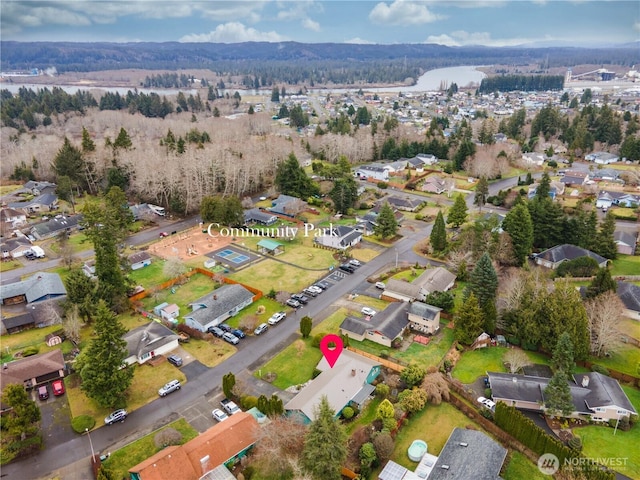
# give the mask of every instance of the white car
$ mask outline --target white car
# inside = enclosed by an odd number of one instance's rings
[[[376,288],[379,289],[384,290],[386,287],[385,283],[381,282],[376,282],[375,285]]]
[[[357,267],[361,266],[361,262],[355,259],[352,259],[348,262],[352,265]]]
[[[306,288],[311,291],[317,293],[315,294],[320,294],[323,292],[322,288],[319,287],[315,285],[312,285]]]
[[[493,411],[496,405],[492,400],[491,400],[481,396],[477,398],[477,402],[484,407],[485,407]]]
[[[369,307],[365,307],[367,306],[363,307],[361,311],[364,315],[369,316],[374,316],[376,313],[376,311]]]
[[[228,419],[228,415],[223,411],[220,409],[215,409],[211,412],[213,417],[216,421],[221,422]]]
[[[286,317],[286,313],[284,312],[276,312],[269,318],[267,323],[270,325],[275,325],[278,323]]]
[[[159,396],[163,397],[175,391],[180,390],[181,386],[180,382],[177,380],[172,380],[160,388],[158,392]]]

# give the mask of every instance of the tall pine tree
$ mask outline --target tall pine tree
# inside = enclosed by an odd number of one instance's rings
[[[374,227],[374,233],[382,239],[391,238],[395,236],[397,232],[398,224],[391,206],[386,201],[381,208],[376,221],[377,223]]]
[[[467,292],[473,293],[476,297],[479,305],[482,310],[484,321],[483,326],[486,333],[494,334],[497,313],[495,305],[498,283],[497,273],[493,267],[489,254],[485,252],[479,260],[471,274]]]
[[[438,211],[435,222],[430,235],[430,240],[431,246],[434,252],[445,252],[447,248],[447,241],[445,225],[443,216],[441,211]]]
[[[558,370],[552,377],[544,391],[545,407],[553,413],[560,413],[566,416],[572,413],[574,410],[571,393],[568,382],[568,375],[562,370]]]
[[[465,222],[467,217],[467,207],[466,202],[464,198],[460,193],[456,197],[454,204],[450,210],[447,219],[447,223],[453,225],[456,229]]]
[[[455,317],[455,327],[454,334],[457,341],[464,345],[471,345],[482,332],[484,320],[482,311],[474,294],[471,293],[458,310]]]
[[[610,211],[606,214],[605,218],[600,227],[594,247],[594,251],[605,258],[613,260],[617,257],[617,246],[614,239],[615,225],[615,218],[612,212]]]
[[[533,226],[528,208],[523,204],[519,204],[512,208],[506,215],[502,224],[502,228],[511,236],[514,253],[519,265],[523,264],[531,250],[533,246]]]

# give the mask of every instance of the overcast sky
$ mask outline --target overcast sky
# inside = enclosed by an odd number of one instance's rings
[[[393,44],[398,43],[436,43],[453,46],[466,45],[507,46],[534,43],[544,45],[606,45],[636,41],[640,38],[640,4],[637,0],[621,1],[549,0],[487,0],[467,1],[445,0],[412,1],[406,0],[374,1],[303,0],[293,1],[266,0],[204,1],[123,0],[111,1],[81,0],[52,1],[42,0],[1,0],[1,40],[36,41],[118,42],[163,41],[231,43],[249,41],[279,42],[283,41]]]

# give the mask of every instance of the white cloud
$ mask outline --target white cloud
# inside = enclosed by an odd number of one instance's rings
[[[508,2],[505,0],[485,0],[471,1],[459,0],[455,1],[449,0],[427,0],[425,3],[432,6],[457,7],[458,8],[493,8],[506,6]]]
[[[640,21],[636,21],[633,25],[633,29],[640,32]]]
[[[302,26],[306,29],[311,30],[317,32],[321,31],[321,28],[319,23],[309,18],[307,18],[302,20]]]
[[[434,22],[446,17],[430,12],[424,4],[418,4],[403,0],[396,0],[389,5],[383,2],[378,3],[371,11],[368,18],[374,23],[401,26],[416,25]]]
[[[244,24],[237,22],[229,22],[227,23],[218,25],[215,30],[204,34],[194,34],[186,35],[179,39],[180,42],[207,42],[230,43],[235,43],[252,41],[261,42],[279,42],[289,40],[273,31],[269,32],[261,32],[251,27],[247,28]]]
[[[355,37],[355,38],[344,40],[344,43],[351,44],[364,44],[369,45],[376,44],[376,42],[374,42],[362,39],[358,37]]]
[[[471,33],[461,30],[452,32],[450,34],[432,35],[427,37],[426,43],[434,43],[447,46],[455,46],[480,45],[497,47],[508,46],[514,46],[537,41],[548,41],[553,39],[546,37],[542,39],[518,38],[496,39],[492,39],[490,32],[475,32]]]

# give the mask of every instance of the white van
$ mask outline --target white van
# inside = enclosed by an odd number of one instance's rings
[[[41,247],[37,246],[32,246],[30,251],[31,251],[36,258],[43,258],[45,257],[45,253],[43,249]]]

